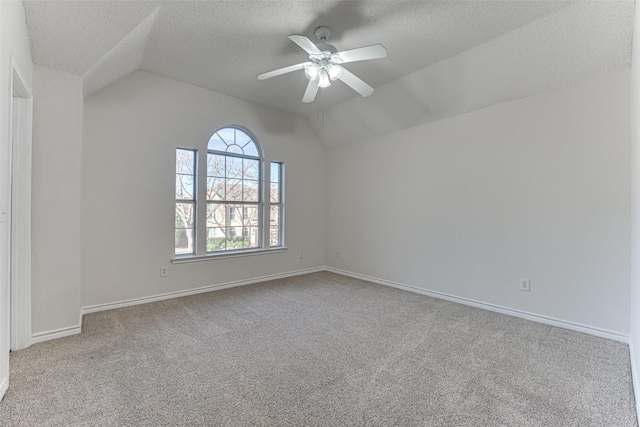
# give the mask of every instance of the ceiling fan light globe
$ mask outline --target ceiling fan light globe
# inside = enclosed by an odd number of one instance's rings
[[[337,64],[342,62],[342,59],[338,53],[334,53],[330,55],[329,59],[332,63],[336,63]]]
[[[326,88],[330,86],[331,84],[330,80],[329,75],[325,69],[322,69],[319,75],[319,81],[318,86],[321,88]]]
[[[328,73],[329,77],[331,80],[335,80],[339,78],[342,72],[342,67],[338,65],[334,64],[330,64],[328,68]]]
[[[314,80],[318,77],[319,71],[319,67],[315,64],[305,67],[305,73],[306,77],[310,80]]]

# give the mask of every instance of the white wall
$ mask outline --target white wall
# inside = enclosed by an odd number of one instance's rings
[[[631,290],[630,300],[631,304],[630,333],[631,362],[636,400],[636,407],[640,414],[640,381],[638,368],[640,368],[640,118],[640,31],[634,31],[633,56],[631,95],[631,128],[632,132],[631,149],[631,235]],[[640,7],[635,8],[635,28],[640,28]]]
[[[12,75],[11,57],[15,61],[28,85],[32,82],[33,67],[31,56],[22,3],[18,1],[1,1],[0,6],[0,202],[7,206],[10,201],[9,196],[10,177],[9,172],[10,159],[9,142],[9,102],[12,96],[9,92]],[[9,371],[9,236],[9,223],[0,223],[0,399],[4,393],[7,384]]]
[[[629,72],[623,73],[405,130],[328,150],[328,218],[327,262],[333,267],[381,279],[572,322],[625,335],[629,333],[630,179],[630,117]],[[518,290],[519,277],[531,278],[531,293]]]
[[[35,338],[40,334],[55,331],[62,333],[69,327],[78,325],[80,306],[80,240],[82,117],[83,112],[82,79],[77,76],[36,65],[34,69],[34,88],[32,208],[32,326]]]
[[[82,306],[91,306],[274,274],[325,266],[326,173],[326,152],[304,119],[145,72],[136,72],[85,99],[82,189]],[[173,252],[175,150],[177,146],[191,148],[201,147],[218,128],[230,124],[245,126],[254,134],[263,148],[266,161],[284,161],[286,170],[286,252],[174,265],[170,263]],[[169,277],[160,278],[160,267],[169,265]],[[304,252],[304,259],[299,259],[300,250]]]

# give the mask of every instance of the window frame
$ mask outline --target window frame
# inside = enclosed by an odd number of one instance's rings
[[[217,191],[212,199],[205,195],[206,213],[204,218],[208,219],[209,206],[225,206],[223,210],[225,222],[224,226],[210,227],[206,222],[205,229],[205,254],[210,255],[216,255],[234,252],[265,249],[263,229],[265,224],[264,207],[264,184],[265,180],[263,151],[255,136],[247,129],[237,126],[225,126],[215,131],[209,139],[206,149],[207,153],[206,159],[207,167],[206,179],[208,188],[208,179],[224,180],[225,194],[221,198]],[[246,226],[244,212],[250,207],[255,207],[257,215],[256,225],[248,228],[256,228],[259,232],[254,246],[228,249],[228,245],[234,243],[238,237],[241,237],[243,247],[246,243],[242,235],[236,228]],[[257,200],[244,200],[245,171],[244,164],[245,160],[258,162],[257,173],[257,181],[258,187]],[[223,229],[224,241],[223,239],[224,249],[213,248],[209,250],[209,229]],[[209,176],[209,159],[214,156],[224,158],[224,177],[215,175]],[[229,181],[239,181],[240,187],[240,199],[227,199]],[[227,176],[229,161],[233,162],[241,160],[242,167],[239,175]],[[227,147],[224,151],[210,147],[212,140],[217,137]],[[229,131],[233,129],[233,142],[225,140],[223,131]],[[238,143],[238,132],[242,133],[241,140],[249,139],[242,147]],[[255,153],[245,154],[244,150],[250,143]],[[228,149],[234,146],[242,151],[242,154]],[[241,220],[242,224],[230,225],[231,223]],[[249,182],[254,180],[248,178]]]
[[[195,217],[193,230],[194,236],[194,244],[193,253],[179,254],[174,252],[171,262],[175,264],[195,262],[224,258],[251,256],[260,254],[286,252],[287,248],[284,243],[284,215],[280,219],[280,246],[270,246],[270,235],[271,225],[270,212],[271,206],[270,191],[271,185],[270,166],[272,162],[281,164],[280,188],[280,205],[284,205],[284,162],[271,160],[266,158],[262,147],[253,133],[244,127],[236,125],[226,125],[215,130],[207,140],[201,142],[198,148],[175,148],[193,151],[196,157],[195,188]],[[244,228],[248,226],[249,237],[253,234],[251,230],[255,229],[258,241],[258,247],[212,251],[207,251],[207,242],[208,230],[216,227],[208,227],[207,218],[207,211],[209,204],[215,201],[208,198],[207,189],[209,153],[232,157],[249,158],[258,161],[258,200],[257,204],[258,222],[256,226],[239,225],[237,230],[244,239]],[[242,132],[250,139],[258,154],[257,156],[240,154],[233,152],[225,152],[209,148],[211,140],[222,130],[231,129]],[[255,202],[237,202],[231,201],[226,204],[236,204],[243,208],[242,212],[236,208],[236,217],[241,214],[244,219],[244,212]],[[220,135],[221,140],[226,143]]]
[[[193,225],[190,229],[192,232],[192,251],[190,252],[177,253],[175,243],[174,246],[174,255],[186,257],[197,255],[197,246],[198,240],[197,233],[198,211],[198,164],[199,158],[197,149],[180,147],[176,147],[175,152],[175,164],[176,162],[175,175],[176,180],[173,184],[177,186],[177,175],[189,176],[189,175],[178,171],[178,151],[188,151],[192,153],[193,159],[192,167],[193,171],[190,175],[192,179],[193,185],[193,194],[191,199],[184,199],[178,198],[174,191],[174,233],[176,233],[178,229],[177,225],[175,225],[175,218],[178,204],[192,204],[193,217],[192,220]],[[189,230],[189,228],[183,227],[182,230]]]
[[[268,205],[269,215],[269,221],[267,233],[269,240],[269,247],[277,248],[284,247],[284,228],[285,206],[284,175],[285,173],[284,162],[280,161],[269,161],[269,180],[268,184],[269,190],[269,201]],[[276,205],[279,209],[278,236],[278,245],[271,246],[271,231],[272,227],[271,208]],[[277,184],[279,198],[277,202],[271,202],[271,184]],[[277,182],[273,181],[273,177],[271,175],[272,165],[277,164],[279,174]]]

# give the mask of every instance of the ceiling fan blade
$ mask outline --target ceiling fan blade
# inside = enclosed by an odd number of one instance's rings
[[[288,38],[297,44],[310,55],[322,55],[322,53],[318,47],[305,36],[297,35],[290,35]]]
[[[354,90],[364,97],[370,96],[374,91],[374,89],[362,80],[347,70],[343,68],[341,73],[339,79],[349,86]]]
[[[314,101],[316,97],[318,91],[319,85],[318,87],[319,79],[315,78],[317,79],[311,80],[310,80],[308,84],[303,98],[303,102],[305,103],[309,103]]]
[[[259,80],[264,80],[273,77],[291,72],[302,69],[307,65],[311,64],[310,62],[301,63],[282,68],[269,72],[261,74],[258,77]]]
[[[344,64],[345,63],[373,59],[383,58],[387,56],[387,51],[385,47],[379,44],[358,48],[340,52],[336,53]]]

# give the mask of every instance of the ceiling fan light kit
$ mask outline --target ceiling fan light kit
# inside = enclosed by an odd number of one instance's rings
[[[319,87],[324,88],[330,86],[330,81],[334,81],[339,78],[342,72],[342,67],[333,62],[329,62],[324,59],[306,66],[305,67],[305,75],[310,80],[314,80],[319,77]]]
[[[326,88],[331,85],[331,81],[340,80],[364,97],[369,96],[373,93],[374,89],[362,80],[341,66],[345,63],[386,57],[387,52],[385,48],[379,44],[338,52],[334,46],[325,43],[331,32],[327,26],[321,26],[314,31],[321,43],[316,45],[306,37],[299,35],[292,35],[288,37],[309,54],[307,62],[293,65],[259,75],[257,79],[262,80],[295,71],[303,68],[309,82],[302,101],[308,103],[314,101],[319,88]]]

